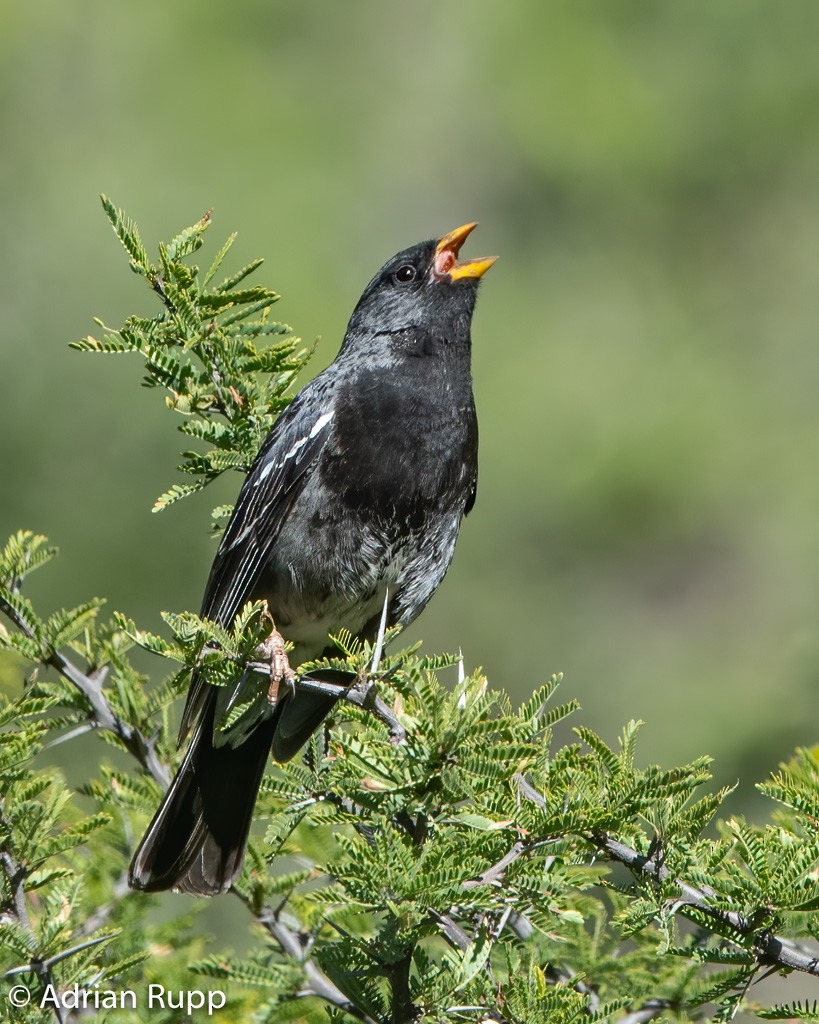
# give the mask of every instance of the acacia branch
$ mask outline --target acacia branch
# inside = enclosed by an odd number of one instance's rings
[[[428,914],[440,928],[443,936],[454,948],[464,951],[472,944],[472,939],[449,914],[444,914],[433,908],[428,908]]]
[[[498,887],[501,886],[507,869],[521,857],[545,846],[552,845],[560,841],[560,837],[551,837],[528,843],[518,840],[502,858],[483,872],[477,878],[468,880],[463,883],[463,889],[470,890],[488,884]],[[547,858],[544,867],[548,868],[553,862],[553,858]]]
[[[44,653],[42,663],[53,668],[82,694],[89,707],[88,717],[94,728],[106,730],[117,736],[145,772],[165,789],[170,783],[169,767],[157,757],[153,740],[149,739],[136,727],[125,722],[107,699],[103,687],[108,670],[106,665],[87,674],[56,648],[50,647]],[[302,996],[314,995],[358,1018],[364,1024],[376,1023],[356,1008],[308,956],[308,949],[303,945],[297,932],[290,929],[270,907],[254,913],[249,903],[234,889],[236,893],[275,940],[285,955],[297,961],[304,971],[310,987],[300,992]],[[0,863],[9,882],[16,916],[25,929],[34,937],[28,916],[23,886],[24,872],[8,852],[0,854]],[[34,630],[0,594],[0,609],[23,635],[39,641]],[[104,905],[91,915],[82,933],[87,935],[102,924],[112,909],[112,905]],[[32,964],[31,969],[42,975],[43,965]],[[115,887],[115,898],[122,892],[121,880]]]
[[[500,885],[507,868],[525,853],[533,847],[519,840],[511,848],[500,860],[490,867],[475,879],[466,880],[463,884],[463,889],[470,890],[487,884]]]
[[[30,920],[26,903],[25,881],[26,871],[25,867],[17,861],[9,849],[3,849],[0,853],[0,865],[8,883],[11,898],[9,906],[10,911],[36,948],[38,941]],[[51,966],[48,962],[44,963],[34,960],[23,967],[6,971],[3,977],[10,977],[17,973],[34,973],[42,977],[47,983],[51,981]],[[57,1024],[64,1024],[65,1018],[61,1006],[53,1006],[52,1011]],[[0,809],[0,825],[5,833],[9,834],[11,830]]]
[[[389,706],[377,692],[378,681],[369,675],[357,676],[350,675],[349,679],[337,682],[312,676],[308,673],[302,676],[295,675],[289,682],[295,689],[322,695],[346,702],[369,711],[389,728],[391,740],[394,744],[403,742],[406,737],[406,731]],[[246,669],[267,677],[270,675],[270,663],[261,661],[251,661],[246,664]]]
[[[264,660],[249,661],[243,668],[270,678],[277,693],[281,681],[294,690],[299,689],[344,701],[367,710],[388,727],[392,744],[405,742],[406,731],[387,703],[379,696],[377,676],[385,641],[390,593],[387,588],[369,672],[352,673],[337,670],[319,671],[317,675],[306,673],[300,676],[291,669],[286,657],[284,640],[274,626],[265,641],[257,648],[256,655]],[[274,678],[274,672],[281,672],[283,659],[284,665],[284,676]]]
[[[794,944],[754,925],[748,918],[738,912],[721,909],[713,905],[714,892],[697,888],[679,878],[674,883],[680,891],[679,911],[685,915],[687,906],[695,908],[715,922],[728,926],[739,935],[752,938],[757,957],[762,962],[781,969],[793,969],[819,977],[819,954],[801,950]],[[658,882],[666,882],[671,876],[670,871],[656,855],[646,856],[603,833],[578,834],[613,860],[621,863],[637,874],[641,874]],[[515,775],[520,794],[543,810],[547,808],[546,799],[521,775]]]
[[[739,935],[751,938],[758,959],[763,963],[783,969],[797,970],[815,976],[819,976],[819,954],[801,950],[794,944],[754,925],[746,916],[738,912],[725,910],[714,906],[705,891],[676,878],[674,882],[680,892],[679,911],[685,915],[687,908],[692,907],[716,922],[727,926]],[[672,876],[669,870],[656,856],[647,856],[639,853],[625,844],[606,835],[595,833],[585,838],[611,859],[627,866],[631,871],[664,883]]]
[[[103,666],[89,673],[83,671],[60,651],[48,644],[41,658],[43,664],[53,668],[81,693],[88,705],[88,717],[95,727],[115,734],[148,774],[161,785],[168,786],[170,779],[168,769],[157,757],[153,740],[144,736],[139,729],[125,722],[115,711],[106,697],[103,687],[109,667]],[[22,615],[0,594],[0,609],[25,637],[41,642],[35,631]]]
[[[24,868],[7,848],[0,852],[0,865],[7,880],[11,897],[10,909],[22,927],[30,936],[34,937],[25,900],[25,889],[24,885],[26,873]],[[0,815],[0,825],[5,833],[9,832],[8,825],[5,819]]]
[[[374,1020],[352,1003],[344,994],[309,957],[309,951],[312,944],[312,936],[302,935],[285,923],[281,916],[281,907],[277,910],[266,906],[257,912],[252,909],[250,902],[242,892],[232,887],[229,891],[238,897],[267,931],[287,956],[298,963],[304,971],[309,987],[300,991],[299,997],[316,996],[343,1010],[364,1024],[377,1024]]]
[[[671,1001],[662,999],[651,999],[642,1004],[640,1007],[624,1016],[617,1021],[617,1024],[647,1024],[651,1021],[662,1015],[665,1010],[673,1008],[673,1004]]]
[[[392,1024],[409,1024],[417,1019],[417,1008],[412,1001],[410,983],[410,976],[412,964],[412,948],[410,947],[398,961],[391,966],[389,975],[392,998]]]

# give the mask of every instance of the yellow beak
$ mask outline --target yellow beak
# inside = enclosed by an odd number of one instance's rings
[[[452,281],[463,279],[478,279],[496,262],[497,257],[489,257],[479,258],[463,261],[458,261],[458,254],[465,240],[477,225],[477,221],[460,226],[443,236],[436,245],[434,264],[436,272],[440,275],[448,275]]]

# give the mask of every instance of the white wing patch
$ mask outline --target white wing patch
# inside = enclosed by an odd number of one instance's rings
[[[296,440],[284,457],[276,461],[268,461],[263,467],[250,485],[255,491],[271,473],[276,474],[283,470],[289,460],[294,459],[302,450],[307,443],[315,439],[327,426],[333,418],[335,411],[330,411],[319,417],[308,434]],[[255,527],[254,518],[250,516],[246,525],[230,542],[223,551],[230,551],[243,542]],[[248,564],[245,568],[249,571],[253,566]]]
[[[313,439],[330,421],[334,415],[334,411],[330,411],[322,415],[316,422],[310,432],[309,439]]]
[[[272,471],[281,469],[288,460],[296,456],[307,442],[315,438],[333,418],[335,412],[331,411],[322,415],[313,426],[309,434],[297,440],[281,461],[275,463],[270,462],[263,468],[252,486],[258,486]]]

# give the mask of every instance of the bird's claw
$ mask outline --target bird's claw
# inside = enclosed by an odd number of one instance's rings
[[[295,691],[295,684],[296,674],[290,666],[286,651],[285,641],[279,632],[274,627],[266,639],[260,644],[255,653],[259,660],[269,664],[269,682],[267,694],[267,700],[272,705],[277,704],[280,698],[280,691],[282,683],[292,695]]]

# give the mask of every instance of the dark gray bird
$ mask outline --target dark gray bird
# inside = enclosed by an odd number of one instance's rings
[[[440,238],[415,245],[390,259],[367,286],[353,313],[336,360],[301,391],[276,422],[248,474],[216,556],[205,591],[202,615],[228,627],[247,600],[265,599],[279,632],[295,646],[290,658],[294,667],[328,649],[328,635],[345,628],[358,638],[374,638],[386,598],[389,624],[407,625],[421,612],[441,581],[451,561],[462,517],[472,509],[476,495],[478,431],[472,388],[470,327],[480,279],[495,258],[458,261],[459,249],[476,224],[467,224]],[[213,894],[227,889],[241,869],[256,797],[269,753],[281,763],[293,757],[332,708],[335,699],[309,692],[286,693],[273,705],[257,675],[248,674],[235,690],[211,685],[193,675],[179,739],[193,731],[185,758],[133,857],[129,877],[132,888]],[[230,729],[220,729],[231,707],[251,699],[255,705]]]

